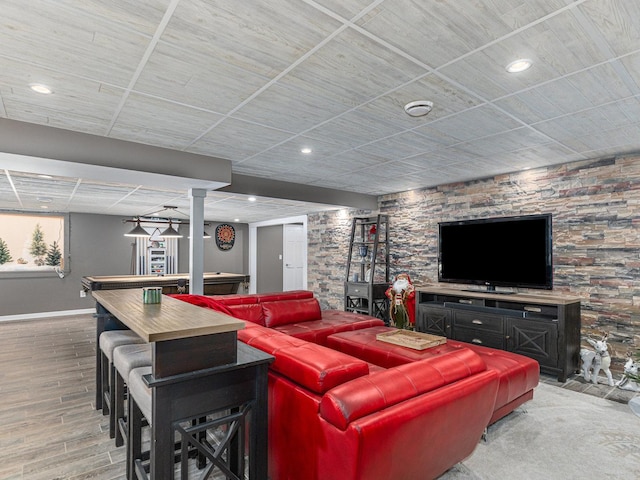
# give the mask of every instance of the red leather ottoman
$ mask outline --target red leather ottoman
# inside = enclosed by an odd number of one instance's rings
[[[513,353],[447,339],[447,343],[424,350],[416,350],[376,340],[376,334],[392,331],[391,327],[380,326],[359,330],[333,334],[327,337],[326,344],[329,348],[343,352],[384,368],[389,368],[438,355],[455,349],[466,348],[472,350],[481,356],[487,365],[487,369],[498,371],[500,382],[493,416],[489,423],[493,423],[533,397],[533,389],[537,386],[539,379],[539,364],[535,360]]]

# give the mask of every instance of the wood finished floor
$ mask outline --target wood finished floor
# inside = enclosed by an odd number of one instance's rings
[[[29,321],[0,322],[0,480],[118,480],[125,479],[125,447],[116,448],[108,433],[108,419],[95,409],[95,320],[90,314]],[[636,394],[622,391],[611,393],[612,386],[588,386],[577,391],[625,402]],[[550,377],[541,380],[573,391],[579,382],[574,379],[561,384]]]
[[[0,479],[57,480],[108,480],[125,478],[125,448],[116,448],[108,433],[108,419],[95,409],[94,377],[95,367],[95,321],[91,314],[39,320],[0,323]]]

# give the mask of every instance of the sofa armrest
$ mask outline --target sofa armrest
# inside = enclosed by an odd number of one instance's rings
[[[352,421],[455,382],[486,370],[485,362],[476,354],[469,349],[461,349],[423,360],[380,371],[338,386],[325,394],[321,400],[320,413],[323,418],[341,430],[345,430]]]

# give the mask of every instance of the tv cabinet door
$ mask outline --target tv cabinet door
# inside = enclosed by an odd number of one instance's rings
[[[507,321],[507,350],[530,357],[538,361],[543,369],[546,367],[551,368],[553,373],[557,373],[558,367],[558,327],[557,323],[552,321],[512,318]]]
[[[418,304],[416,326],[417,331],[451,338],[451,309],[434,306],[433,307]]]

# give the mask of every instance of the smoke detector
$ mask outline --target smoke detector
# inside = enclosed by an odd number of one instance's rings
[[[411,102],[405,105],[404,109],[407,114],[413,117],[418,117],[427,115],[431,111],[433,107],[433,102],[420,100]]]

